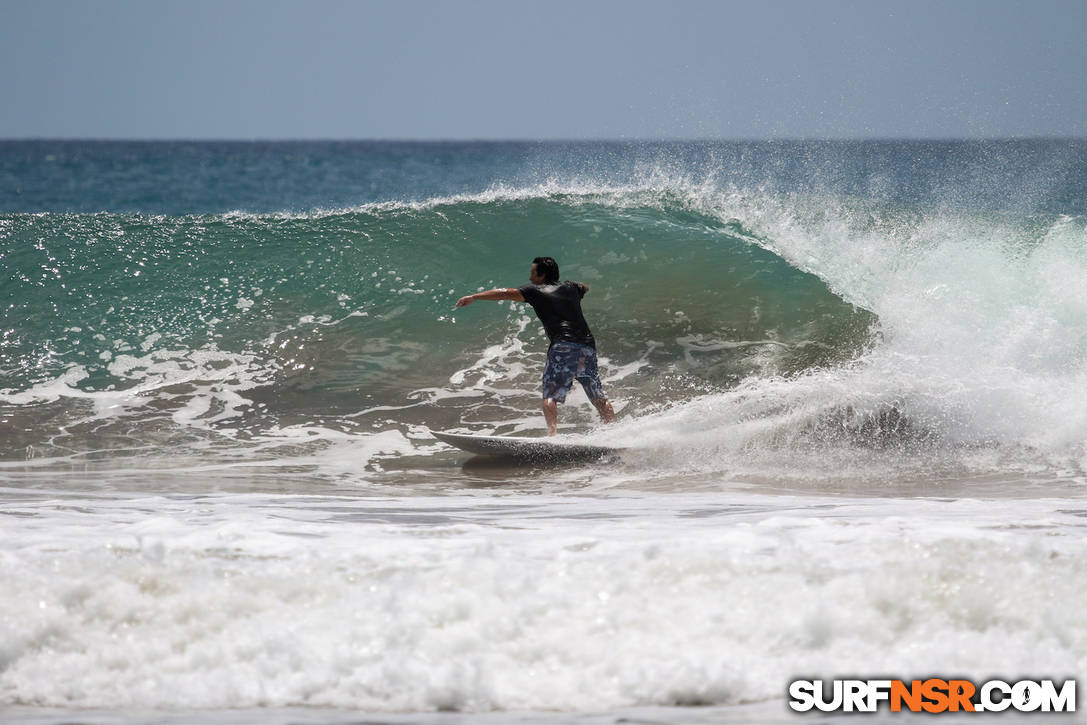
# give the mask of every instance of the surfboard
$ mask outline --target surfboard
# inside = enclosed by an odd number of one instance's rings
[[[479,455],[543,463],[552,463],[597,460],[617,453],[623,449],[604,446],[587,444],[547,438],[477,435],[434,431],[430,432],[435,438],[465,451]]]

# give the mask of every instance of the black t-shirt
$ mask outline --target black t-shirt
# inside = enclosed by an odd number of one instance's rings
[[[566,341],[583,344],[595,348],[595,341],[583,315],[580,302],[587,289],[584,284],[568,281],[557,284],[527,284],[517,289],[532,307],[543,324],[551,343]]]

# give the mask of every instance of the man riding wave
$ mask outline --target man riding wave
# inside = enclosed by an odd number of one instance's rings
[[[559,283],[559,266],[552,257],[535,257],[530,268],[529,283],[518,288],[497,288],[461,297],[456,303],[456,307],[466,306],[477,300],[508,300],[530,303],[543,325],[550,341],[542,383],[542,405],[549,436],[557,434],[557,404],[563,402],[575,379],[579,382],[604,421],[609,423],[615,421],[615,414],[603,390],[598,373],[595,340],[582,313],[581,300],[590,288],[583,283],[567,281]]]

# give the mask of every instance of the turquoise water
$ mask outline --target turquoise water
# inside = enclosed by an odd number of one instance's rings
[[[848,356],[863,344],[874,317],[839,298],[816,276],[802,272],[758,245],[759,239],[740,222],[697,210],[681,190],[661,195],[646,189],[496,194],[415,204],[388,202],[354,210],[288,215],[229,214],[174,217],[104,214],[14,216],[3,219],[14,275],[9,318],[20,322],[5,348],[5,367],[16,390],[47,383],[75,367],[87,373],[78,387],[89,392],[124,385],[114,373],[115,356],[138,350],[219,350],[261,356],[271,377],[298,367],[310,387],[335,398],[367,389],[402,396],[426,381],[433,370],[452,367],[481,343],[496,344],[515,332],[522,311],[488,309],[452,313],[454,300],[482,285],[521,285],[526,265],[542,249],[570,262],[563,271],[600,289],[591,299],[597,328],[611,354],[630,360],[644,352],[647,339],[659,342],[653,360],[683,368],[678,338],[774,340],[783,373]],[[743,351],[719,356],[707,377],[734,381],[750,370]],[[388,346],[388,356],[367,355],[377,339]],[[488,324],[482,335],[467,313]]]
[[[45,722],[93,707],[139,713],[194,707],[226,722],[225,707],[258,719],[304,707],[380,712],[553,712],[580,719],[647,708],[664,720],[698,719],[685,705],[714,705],[720,718],[777,720],[790,675],[1082,674],[1087,629],[1066,617],[1083,599],[1081,507],[1087,466],[1087,141],[993,142],[555,143],[0,143],[0,554],[0,703],[26,721]],[[560,411],[561,431],[631,449],[614,462],[566,469],[520,468],[473,459],[434,441],[427,429],[541,434],[538,388],[547,341],[529,309],[509,302],[453,309],[456,298],[485,287],[522,285],[536,255],[555,256],[565,277],[591,285],[583,307],[600,346],[602,376],[621,422],[604,428],[579,390]]]

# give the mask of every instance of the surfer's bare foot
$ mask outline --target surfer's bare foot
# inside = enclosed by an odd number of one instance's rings
[[[616,416],[609,400],[605,399],[598,399],[593,401],[592,401],[602,419],[606,423],[612,423],[616,421]]]
[[[544,415],[548,430],[548,435],[553,436],[557,434],[557,402],[553,399],[548,398],[543,400],[542,405]]]

